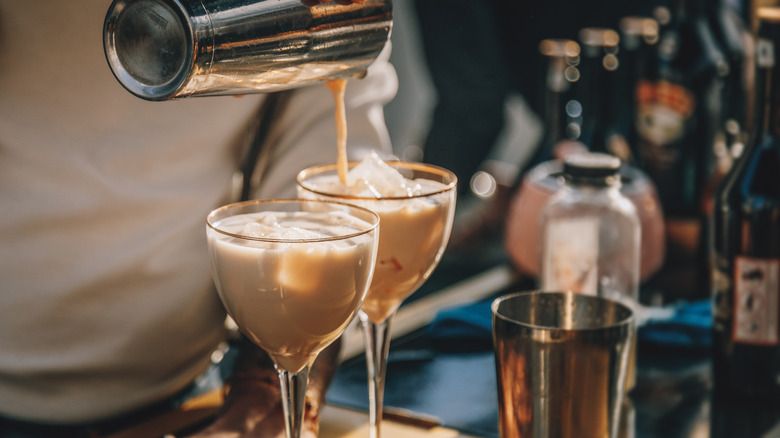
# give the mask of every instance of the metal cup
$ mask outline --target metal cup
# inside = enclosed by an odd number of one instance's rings
[[[388,40],[392,25],[392,0],[368,0],[355,4],[322,3],[300,0],[114,0],[108,11],[104,25],[104,48],[107,60],[116,78],[129,91],[139,97],[150,100],[162,100],[189,96],[246,94],[290,89],[334,78],[360,76],[376,58]]]
[[[616,438],[624,394],[628,362],[634,335],[632,310],[624,305],[604,298],[574,293],[544,292],[522,292],[501,297],[492,302],[492,317],[499,401],[499,430],[501,438]]]

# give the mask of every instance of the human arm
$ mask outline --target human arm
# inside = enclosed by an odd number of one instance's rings
[[[224,403],[212,423],[188,438],[285,438],[285,424],[280,392],[279,381],[272,361],[266,353],[243,336],[237,343],[240,352],[233,370],[224,387]],[[302,438],[315,438],[319,432],[320,409],[324,405],[326,390],[337,368],[341,340],[338,340],[320,353],[310,371],[305,403],[306,407],[301,434]]]

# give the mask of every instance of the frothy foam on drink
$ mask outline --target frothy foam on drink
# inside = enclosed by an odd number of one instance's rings
[[[253,238],[284,240],[301,240],[324,239],[353,234],[371,227],[366,222],[342,212],[317,213],[313,212],[290,212],[286,213],[268,212],[259,212],[229,217],[219,222],[219,227],[227,232]],[[325,244],[338,246],[344,243],[339,241],[321,242]]]
[[[349,195],[367,198],[394,198],[413,197],[435,192],[446,188],[444,184],[431,180],[424,179],[412,180],[404,177],[399,171],[382,160],[376,152],[372,151],[357,165],[349,171],[346,178],[347,184],[343,184],[331,175],[312,178],[307,185],[318,191],[340,195]]]

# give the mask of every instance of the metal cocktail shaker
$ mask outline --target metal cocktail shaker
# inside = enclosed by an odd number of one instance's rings
[[[311,4],[300,0],[114,0],[108,11],[104,25],[104,47],[107,60],[118,81],[131,93],[148,100],[162,100],[192,96],[250,94],[295,88],[333,78],[360,76],[375,59],[387,42],[392,26],[392,0],[366,0],[362,3],[340,4],[333,2]]]

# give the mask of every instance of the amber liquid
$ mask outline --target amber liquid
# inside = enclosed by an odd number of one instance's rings
[[[335,116],[337,140],[337,148],[338,152],[337,159],[337,166],[339,178],[342,184],[347,185],[347,179],[348,161],[346,148],[347,134],[346,112],[345,105],[345,94],[347,79],[340,78],[326,82],[326,86],[330,89],[333,94],[335,106]]]

